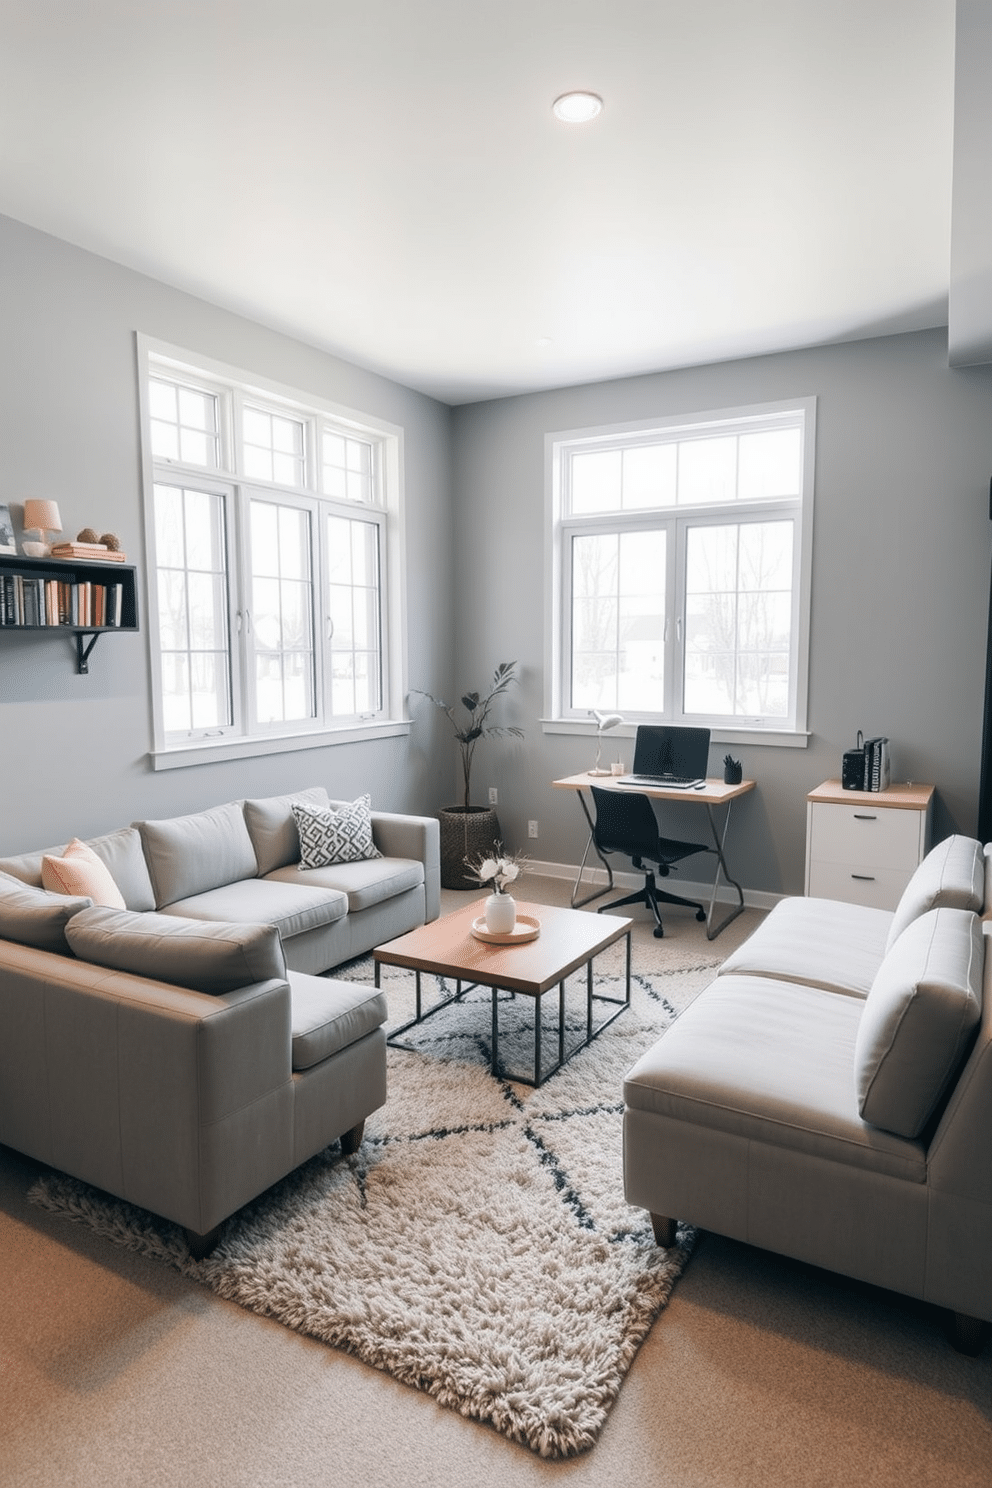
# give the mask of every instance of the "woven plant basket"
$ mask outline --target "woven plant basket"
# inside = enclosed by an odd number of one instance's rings
[[[466,874],[465,857],[474,859],[481,855],[490,853],[502,839],[497,814],[492,808],[476,808],[450,807],[439,810],[440,832],[440,866],[442,887],[452,889],[474,889],[478,891],[484,886]]]

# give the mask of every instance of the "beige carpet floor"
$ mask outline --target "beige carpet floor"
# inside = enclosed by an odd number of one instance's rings
[[[27,1204],[36,1165],[0,1148],[0,1483],[15,1485],[272,1485],[349,1483],[396,1488],[454,1488],[489,1479],[512,1487],[558,1480],[623,1488],[777,1488],[781,1485],[987,1485],[992,1483],[992,1345],[975,1360],[955,1354],[944,1338],[945,1318],[933,1309],[712,1236],[703,1237],[669,1304],[642,1345],[595,1448],[578,1458],[552,1463],[345,1354],[224,1301],[191,1280]],[[709,946],[689,913],[672,911],[666,953],[680,943],[718,962],[759,918],[750,911]],[[567,902],[567,885],[531,879],[526,895],[545,902]],[[657,951],[646,917],[638,926],[634,958]]]

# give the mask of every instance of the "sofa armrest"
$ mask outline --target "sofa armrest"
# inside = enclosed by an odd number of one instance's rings
[[[0,1141],[202,1234],[292,1167],[291,997],[288,981],[274,979],[215,996],[0,942],[0,1016],[6,1033],[0,1047]]]
[[[427,922],[436,919],[440,912],[440,865],[439,822],[436,818],[372,811],[373,841],[383,856],[414,859],[423,862],[425,875],[425,915]]]

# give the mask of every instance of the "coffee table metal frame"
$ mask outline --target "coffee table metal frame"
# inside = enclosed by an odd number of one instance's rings
[[[620,917],[601,918],[581,911],[537,905],[518,905],[519,911],[536,914],[549,931],[581,931],[569,953],[549,965],[541,939],[511,946],[486,944],[471,935],[470,924],[482,909],[479,901],[374,949],[376,988],[383,964],[411,968],[415,974],[415,1016],[390,1032],[386,1041],[393,1047],[419,1053],[402,1035],[481,985],[491,989],[491,1071],[492,1075],[537,1088],[603,1032],[631,1003],[631,918]],[[501,1069],[499,1054],[499,991],[531,996],[535,1002],[533,1076]],[[615,998],[594,990],[593,963],[596,955],[625,937],[625,996]],[[584,965],[586,973],[586,1021],[583,1039],[565,1048],[565,991],[567,978]],[[556,983],[558,988],[557,1060],[542,1071],[541,999]],[[423,972],[455,979],[456,992],[424,1008],[421,979]],[[598,1023],[593,1019],[595,1003],[609,1004],[614,1010]],[[451,931],[450,943],[437,946],[438,932]]]

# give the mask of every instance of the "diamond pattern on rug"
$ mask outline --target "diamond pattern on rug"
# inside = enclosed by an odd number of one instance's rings
[[[34,1203],[87,1224],[122,1245],[171,1265],[230,1300],[339,1347],[549,1458],[569,1457],[594,1445],[631,1362],[690,1256],[694,1234],[684,1226],[668,1252],[655,1247],[647,1216],[623,1199],[621,1159],[622,1075],[672,1018],[665,977],[635,977],[631,1009],[538,1090],[490,1076],[484,1052],[488,1004],[476,1009],[460,1004],[437,1015],[425,1053],[390,1049],[388,1103],[368,1120],[363,1148],[347,1159],[335,1143],[225,1223],[216,1252],[201,1262],[191,1261],[179,1228],[64,1176],[47,1174],[31,1190]],[[682,969],[678,1001],[688,1000],[713,974],[710,963]],[[391,981],[388,991],[392,1021],[401,1021],[410,990]],[[334,975],[371,976],[371,962],[365,959]],[[482,1033],[456,1026],[481,1015]]]

